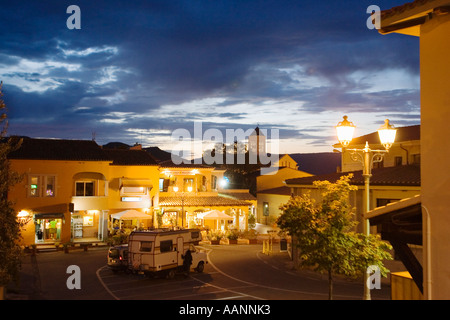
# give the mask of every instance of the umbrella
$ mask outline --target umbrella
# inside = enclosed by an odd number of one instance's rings
[[[136,210],[124,210],[126,211],[119,212],[111,215],[112,218],[117,219],[123,220],[142,219],[151,219],[151,216],[149,215]]]
[[[204,220],[231,220],[234,218],[218,210],[211,210],[211,211],[200,213],[197,215],[198,217]]]
[[[200,213],[197,215],[198,217],[204,220],[216,220],[216,227],[218,230],[219,226],[219,220],[231,220],[234,218],[220,211],[216,210],[211,210],[211,211]]]

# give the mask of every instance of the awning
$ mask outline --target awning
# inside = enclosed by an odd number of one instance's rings
[[[203,207],[225,206],[230,207],[247,207],[252,205],[252,203],[236,199],[226,197],[218,196],[187,196],[183,199],[182,197],[178,196],[170,196],[166,197],[162,196],[159,199],[159,207],[181,207],[182,205],[186,206]]]
[[[378,231],[381,235],[382,239],[389,241],[392,245],[396,253],[411,275],[419,290],[423,293],[423,270],[422,266],[412,251],[408,244],[422,245],[423,240],[422,223],[422,216],[421,195],[415,197],[404,199],[370,211],[365,215],[371,225],[377,225]]]
[[[117,219],[124,220],[143,219],[152,219],[152,216],[136,210],[126,210],[111,215],[112,218]]]
[[[229,216],[229,215],[222,212],[218,210],[211,210],[211,211],[200,213],[197,214],[198,217],[204,220],[233,220],[233,217]]]
[[[122,178],[121,180],[120,178],[120,188],[127,187],[142,187],[153,188],[153,186],[151,180],[147,179],[126,179]]]
[[[34,215],[35,219],[64,219],[64,213],[37,213]]]

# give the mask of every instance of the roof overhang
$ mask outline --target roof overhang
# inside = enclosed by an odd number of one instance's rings
[[[421,195],[414,196],[416,197],[409,198],[369,211],[365,216],[369,221],[371,225],[378,225],[378,230],[381,234],[382,239],[389,241],[392,245],[395,251],[411,275],[419,290],[423,293],[423,270],[422,266],[410,248],[408,244],[422,245],[423,241],[422,222],[422,214]]]
[[[420,26],[435,15],[444,15],[450,13],[450,0],[417,0],[388,10],[381,11],[381,23],[379,31],[382,34],[397,33],[415,36],[420,36]]]

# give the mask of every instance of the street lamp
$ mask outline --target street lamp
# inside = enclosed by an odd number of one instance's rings
[[[184,207],[185,193],[183,190],[181,193],[182,211],[182,229],[184,226]],[[179,189],[176,185],[175,187],[174,185],[173,190],[176,194],[177,193]],[[192,186],[188,186],[187,189],[188,192],[192,192],[193,189]]]
[[[390,148],[395,141],[396,129],[390,124],[388,119],[386,119],[384,124],[378,130],[378,132],[381,144],[384,146],[385,150],[372,150],[366,140],[366,143],[364,149],[347,149],[353,137],[355,125],[347,120],[348,116],[343,116],[344,120],[338,123],[336,128],[338,139],[342,147],[343,151],[349,151],[352,160],[362,163],[363,169],[363,173],[365,188],[365,206],[363,214],[363,233],[368,236],[370,233],[370,229],[369,220],[365,218],[366,214],[370,209],[370,196],[369,192],[371,172],[373,163],[382,161],[385,154],[388,153]],[[369,277],[369,270],[364,275],[364,300],[370,300],[370,290],[367,285],[367,281]]]

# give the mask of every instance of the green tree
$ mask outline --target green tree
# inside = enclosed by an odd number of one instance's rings
[[[349,183],[351,175],[341,177],[335,184],[327,181],[318,181],[314,183],[320,192],[321,197],[317,202],[308,194],[290,198],[288,203],[279,207],[283,212],[278,219],[277,223],[282,230],[286,231],[293,236],[300,252],[298,257],[300,266],[306,266],[313,267],[315,271],[328,273],[329,287],[329,299],[333,298],[333,274],[337,274],[356,277],[362,274],[370,265],[377,265],[384,277],[388,271],[383,264],[384,259],[393,259],[388,251],[392,248],[376,235],[366,236],[352,231],[357,223],[354,218],[354,210],[349,201],[350,192],[357,188]]]
[[[19,242],[21,235],[21,230],[22,224],[17,217],[17,214],[13,208],[12,202],[8,200],[8,192],[10,187],[21,180],[22,176],[15,172],[11,171],[7,155],[20,146],[20,140],[11,138],[6,138],[6,134],[8,126],[6,110],[6,106],[2,99],[2,85],[0,82],[0,125],[1,129],[0,144],[0,289],[12,281],[18,281],[21,264],[21,255],[22,251]]]

